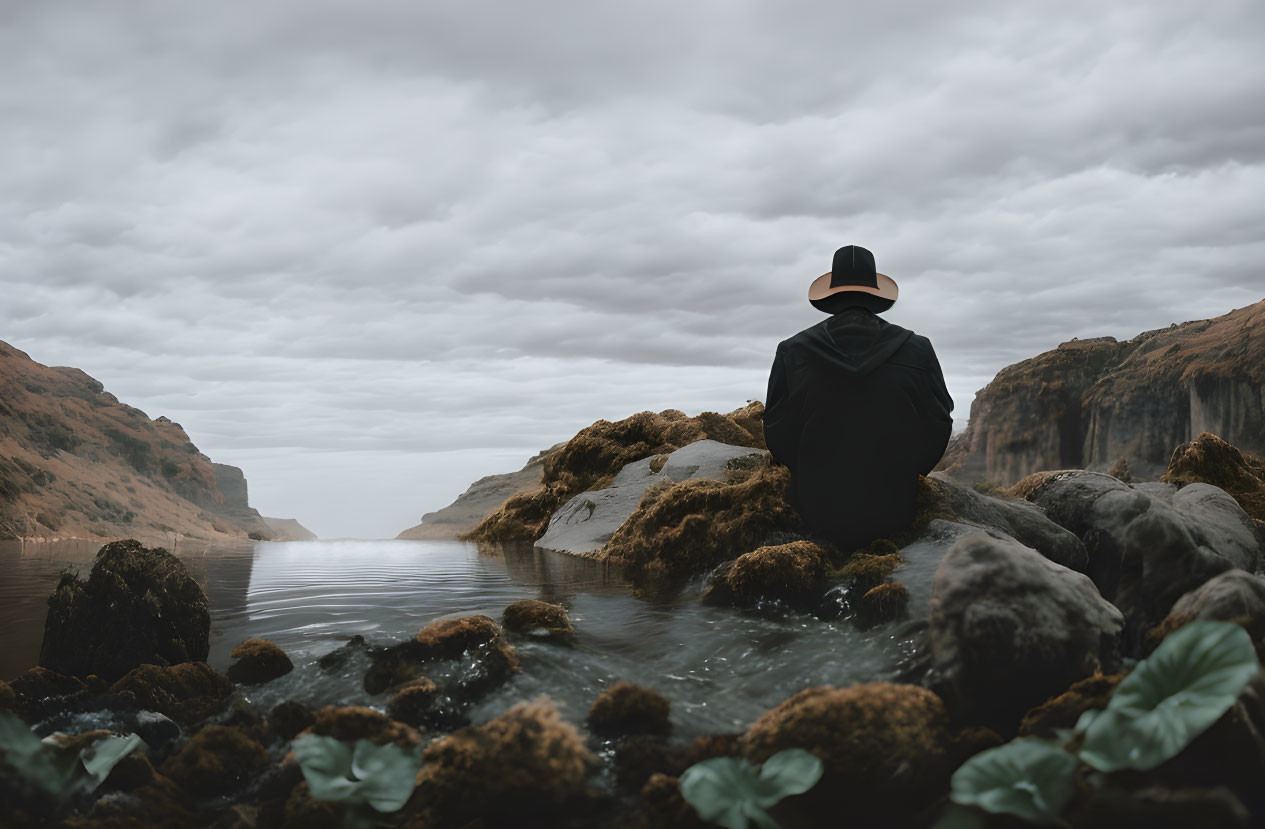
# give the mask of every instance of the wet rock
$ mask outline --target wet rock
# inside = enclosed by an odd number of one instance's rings
[[[691,576],[771,542],[778,534],[796,533],[802,528],[788,501],[789,473],[786,468],[767,464],[744,472],[746,477],[731,484],[699,479],[648,490],[636,511],[616,532],[602,554],[603,559],[621,566],[636,584],[651,587],[672,587]]]
[[[9,683],[11,689],[19,700],[28,704],[50,698],[70,696],[87,690],[86,684],[73,676],[67,676],[46,668],[37,666],[24,672]]]
[[[587,724],[592,733],[605,737],[623,737],[637,734],[667,736],[671,730],[669,716],[670,704],[667,698],[652,689],[621,681],[608,688],[596,699],[587,716]]]
[[[486,616],[476,615],[438,621],[424,627],[414,639],[370,654],[373,664],[365,674],[364,687],[369,694],[381,693],[389,688],[421,677],[423,670],[436,661],[468,659],[471,663],[461,671],[445,692],[470,702],[486,694],[508,680],[519,667],[517,655],[494,620]]]
[[[1203,431],[1194,441],[1182,444],[1175,449],[1161,480],[1183,487],[1193,483],[1205,483],[1218,487],[1232,496],[1249,516],[1259,522],[1265,522],[1265,460],[1251,455],[1246,456],[1234,446],[1215,435]]]
[[[943,703],[935,694],[916,686],[879,683],[840,688],[818,687],[799,692],[757,720],[746,733],[747,758],[758,765],[777,752],[794,747],[810,751],[824,762],[824,776],[810,792],[784,801],[782,806],[806,825],[835,825],[845,813],[849,825],[900,825],[948,789],[948,719]]]
[[[503,611],[502,620],[505,629],[514,633],[561,642],[567,642],[574,636],[575,630],[564,607],[560,605],[531,599],[513,602]]]
[[[0,710],[15,710],[18,704],[16,692],[12,688],[7,682],[0,681]]]
[[[292,701],[286,701],[275,706],[269,714],[269,718],[273,731],[284,740],[290,741],[298,734],[313,725],[315,721],[315,714],[308,706]]]
[[[162,548],[146,548],[134,539],[107,544],[99,551],[86,582],[66,573],[51,596],[39,664],[65,674],[80,676],[96,674],[111,683],[142,663],[165,666],[207,659],[210,623],[205,594],[178,559]]]
[[[715,735],[700,737],[683,747],[671,744],[661,735],[634,735],[621,740],[615,746],[614,764],[617,783],[622,789],[636,791],[641,789],[653,774],[662,773],[677,777],[694,764],[713,758],[740,755],[742,751],[741,735]]]
[[[452,724],[455,718],[448,708],[436,683],[423,676],[403,686],[395,693],[387,706],[387,713],[392,718],[416,728],[437,728]]]
[[[1111,675],[1095,674],[1072,684],[1066,691],[1045,701],[1027,712],[1020,723],[1018,735],[1022,737],[1030,736],[1048,739],[1056,739],[1056,729],[1070,729],[1074,727],[1082,714],[1092,708],[1105,708],[1116,687],[1127,676],[1127,672],[1119,672]]]
[[[143,708],[161,713],[185,725],[193,725],[216,713],[223,708],[233,689],[232,681],[202,662],[191,662],[167,667],[142,665],[134,669],[111,686],[111,693],[130,693]]]
[[[564,817],[576,822],[597,805],[587,785],[588,776],[597,768],[597,758],[587,750],[576,728],[563,720],[547,697],[517,705],[483,725],[469,727],[434,742],[425,750],[416,798],[425,810],[418,825],[461,826],[480,820],[486,825],[521,825],[525,814],[543,825]]]
[[[269,761],[267,752],[259,742],[238,729],[224,726],[210,725],[200,730],[179,753],[165,763],[162,772],[196,798],[205,798],[229,795],[247,788],[261,772],[267,768]]]
[[[160,774],[154,774],[152,781],[125,794],[112,794],[99,798],[88,815],[70,817],[58,825],[69,829],[132,829],[136,827],[155,827],[159,829],[192,829],[205,826],[203,817],[194,813],[189,807],[188,794],[172,780]]]
[[[681,794],[679,776],[656,773],[649,778],[640,791],[650,813],[647,825],[675,829],[702,829],[708,825],[699,819],[697,814]]]
[[[1230,569],[1180,597],[1162,622],[1146,634],[1146,651],[1153,650],[1167,635],[1191,621],[1199,619],[1236,622],[1244,627],[1251,635],[1259,656],[1265,655],[1265,579],[1238,569]]]
[[[615,475],[609,486],[583,491],[562,504],[553,514],[543,535],[535,541],[535,546],[556,551],[578,554],[593,552],[602,548],[636,509],[645,491],[656,484],[698,479],[723,480],[728,476],[731,463],[753,455],[762,456],[768,454],[763,450],[731,445],[704,438],[686,445],[665,456],[647,457],[625,465]]]
[[[409,725],[396,721],[376,710],[358,706],[326,706],[316,712],[314,724],[307,730],[317,735],[331,737],[348,742],[364,739],[379,745],[393,743],[405,748],[416,747],[421,741],[419,734]]]
[[[1066,471],[1033,475],[1014,488],[1045,509],[1049,517],[1083,538],[1090,557],[1087,572],[1104,596],[1124,613],[1128,626],[1126,640],[1131,650],[1139,645],[1143,633],[1163,619],[1178,598],[1222,572],[1236,567],[1253,572],[1261,560],[1255,527],[1235,501],[1223,491],[1203,483],[1190,484],[1166,497],[1150,488],[1132,487],[1098,472]]]
[[[738,557],[724,574],[727,586],[736,603],[747,607],[770,600],[801,608],[810,606],[820,599],[826,583],[827,557],[821,547],[809,541],[796,541],[791,543],[761,547]]]
[[[907,615],[910,597],[907,588],[899,582],[888,582],[874,587],[864,593],[854,606],[856,625],[867,628],[900,619]]]
[[[257,638],[249,638],[232,650],[231,656],[237,660],[228,669],[228,677],[234,682],[248,685],[261,684],[286,674],[293,670],[293,663],[282,649],[270,641]]]
[[[343,829],[345,825],[344,820],[344,809],[341,805],[320,800],[313,796],[307,783],[302,781],[292,790],[285,803],[282,829]]]
[[[1096,670],[1112,671],[1119,664],[1122,621],[1119,611],[1101,597],[1089,578],[1059,565],[1013,540],[995,538],[981,533],[956,542],[943,559],[936,574],[926,638],[933,668],[930,684],[965,723],[986,725],[1004,734],[1012,734],[1024,712]]]
[[[346,643],[333,651],[322,656],[318,660],[318,666],[322,672],[331,672],[341,669],[352,659],[356,656],[367,652],[368,646],[363,636],[355,635]]]
[[[111,770],[101,787],[102,791],[119,791],[130,792],[153,783],[156,777],[156,772],[148,757],[144,754],[139,752],[133,752],[120,760]]]

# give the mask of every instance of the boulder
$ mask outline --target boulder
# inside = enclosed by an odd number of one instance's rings
[[[1193,441],[1179,445],[1174,451],[1161,480],[1183,487],[1192,483],[1207,483],[1220,488],[1232,496],[1249,516],[1259,522],[1265,522],[1265,460],[1250,454],[1245,455],[1234,446],[1209,432],[1203,432]]]
[[[257,638],[251,638],[242,642],[230,654],[236,661],[228,668],[227,675],[235,683],[248,685],[261,684],[289,673],[294,667],[292,661],[280,647],[269,641]]]
[[[451,720],[442,704],[442,699],[438,685],[428,678],[422,677],[408,683],[396,691],[387,705],[387,714],[393,719],[417,728],[437,728],[449,725]]]
[[[855,623],[861,628],[869,628],[885,623],[898,620],[907,616],[910,597],[908,589],[899,582],[888,582],[876,586],[862,594],[853,606]]]
[[[936,574],[930,605],[931,611],[925,636],[932,667],[930,685],[948,704],[951,711],[965,723],[985,725],[1005,734],[1013,734],[1023,712],[1066,689],[1071,683],[1098,670],[1112,671],[1120,661],[1121,613],[1104,599],[1087,576],[1058,565],[1018,542],[981,533],[959,540],[947,552]]]
[[[472,702],[507,681],[519,667],[516,652],[506,639],[500,626],[488,616],[476,615],[436,621],[419,631],[415,638],[383,649],[371,650],[369,655],[374,662],[364,676],[364,689],[371,694],[381,693],[389,688],[419,678],[424,670],[437,661],[463,660],[469,663],[463,670],[456,672],[453,683],[445,683],[444,692],[465,702]]]
[[[165,666],[206,659],[209,649],[210,618],[205,593],[177,558],[162,548],[146,548],[133,539],[104,545],[98,553],[87,581],[65,574],[50,598],[39,663],[58,672],[83,677],[95,673],[111,683],[141,664]]]
[[[348,742],[363,739],[379,745],[392,743],[408,749],[420,745],[421,739],[418,733],[408,725],[394,720],[382,713],[373,709],[359,706],[326,706],[316,711],[313,724],[303,733],[312,733]]]
[[[568,642],[576,633],[564,607],[560,605],[533,599],[527,599],[515,602],[505,608],[502,615],[504,629],[521,635],[558,642]]]
[[[269,718],[273,731],[284,740],[288,741],[293,739],[296,735],[313,725],[315,721],[315,716],[312,710],[303,704],[293,701],[285,701],[274,707],[269,714]]]
[[[744,446],[734,446],[704,438],[677,449],[666,456],[648,457],[623,466],[608,486],[583,492],[571,498],[552,515],[545,533],[535,542],[536,546],[560,552],[579,554],[600,550],[637,508],[645,491],[655,484],[697,479],[724,480],[734,462],[750,457],[764,457],[768,452]]]
[[[1128,626],[1126,641],[1131,650],[1139,645],[1143,633],[1163,619],[1177,598],[1221,573],[1234,567],[1254,572],[1262,556],[1253,524],[1231,496],[1208,484],[1194,483],[1174,492],[1131,486],[1099,472],[1066,471],[1033,475],[1016,485],[1015,490],[1045,509],[1050,518],[1077,534],[1085,543],[1090,558],[1087,572],[1104,596],[1124,613]]]
[[[1237,569],[1232,569],[1224,572],[1179,598],[1163,621],[1147,634],[1147,649],[1152,650],[1171,632],[1196,619],[1238,622],[1250,633],[1260,656],[1265,649],[1265,578]]]
[[[0,681],[0,711],[15,710],[17,707],[17,694],[7,682]]]
[[[785,825],[839,826],[843,814],[849,826],[900,826],[946,791],[950,769],[947,762],[948,719],[943,703],[935,694],[917,686],[877,683],[840,688],[818,687],[801,691],[758,719],[746,733],[746,758],[759,765],[779,751],[796,748],[808,750],[824,762],[823,778],[807,794],[787,799],[780,807],[799,819]]]
[[[37,666],[27,670],[8,683],[11,689],[19,700],[29,703],[49,698],[69,696],[87,690],[87,685],[76,677],[64,675],[47,668]]]
[[[224,706],[233,688],[232,681],[212,669],[202,661],[166,667],[143,665],[132,670],[109,688],[111,693],[130,693],[142,708],[163,714],[185,725],[194,724],[206,718]]]
[[[667,736],[671,730],[669,715],[670,703],[666,697],[652,689],[621,681],[606,689],[596,700],[590,709],[586,720],[591,733],[604,737],[624,737],[632,735],[654,735]]]
[[[434,742],[425,750],[416,800],[424,806],[419,825],[450,826],[480,825],[495,826],[522,825],[525,815],[538,825],[551,825],[564,816],[576,825],[584,825],[583,816],[594,809],[596,802],[587,784],[588,776],[598,768],[598,759],[589,752],[576,728],[563,720],[547,697],[519,704],[483,725],[468,727]]]
[[[783,603],[792,607],[807,607],[816,603],[825,588],[828,560],[822,548],[809,541],[796,541],[790,543],[760,547],[739,557],[725,570],[724,577],[728,591],[735,603],[745,606],[752,606],[769,601]]]
[[[210,724],[195,734],[182,750],[162,766],[162,772],[196,798],[205,798],[229,795],[247,788],[269,765],[268,753],[261,744],[238,728]]]

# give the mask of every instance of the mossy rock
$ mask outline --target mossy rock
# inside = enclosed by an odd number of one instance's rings
[[[405,723],[399,722],[376,710],[360,706],[326,706],[316,711],[313,724],[304,733],[311,733],[353,743],[363,739],[378,745],[392,744],[411,749],[421,743],[421,738],[415,729]]]
[[[505,629],[521,635],[561,642],[568,642],[575,634],[575,629],[562,605],[531,599],[516,601],[505,608],[501,617]]]
[[[1265,521],[1265,460],[1243,452],[1214,434],[1203,432],[1192,442],[1182,444],[1175,449],[1161,480],[1181,486],[1199,482],[1211,484],[1224,490],[1233,497],[1250,517],[1259,522]]]
[[[1025,714],[1020,724],[1018,733],[1020,737],[1037,737],[1045,739],[1057,739],[1056,729],[1073,729],[1083,712],[1092,708],[1105,708],[1116,687],[1128,675],[1128,671],[1107,675],[1098,673],[1075,682],[1064,692],[1047,700]]]
[[[782,602],[793,607],[802,607],[810,605],[820,598],[826,583],[827,565],[826,553],[821,547],[811,541],[797,541],[784,544],[760,547],[737,558],[725,573],[725,580],[735,603],[748,606],[769,600]]]
[[[233,650],[231,655],[236,661],[229,668],[227,674],[230,679],[238,684],[252,685],[265,683],[284,675],[293,670],[293,663],[283,649],[268,640],[251,638],[244,641]]]
[[[261,744],[238,728],[210,724],[194,735],[181,751],[162,766],[163,773],[192,795],[199,798],[229,795],[248,787],[269,764],[268,753]]]
[[[854,605],[856,623],[862,627],[868,628],[900,619],[907,614],[909,602],[909,593],[907,588],[899,582],[888,582],[874,587],[865,592]]]
[[[624,737],[636,734],[666,736],[672,731],[669,716],[670,704],[668,699],[657,691],[622,680],[608,688],[596,699],[587,715],[587,724],[592,733],[605,737]]]

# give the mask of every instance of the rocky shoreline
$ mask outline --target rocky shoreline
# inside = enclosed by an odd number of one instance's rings
[[[121,759],[96,790],[51,805],[7,759],[0,825],[229,827],[338,826],[358,807],[315,797],[291,746],[300,734],[397,747],[420,760],[403,808],[374,818],[398,826],[702,826],[678,782],[698,762],[729,757],[757,765],[788,749],[806,749],[822,763],[820,783],[769,808],[783,826],[886,826],[930,826],[949,813],[953,773],[986,750],[1074,728],[1084,712],[1105,705],[1136,664],[1193,620],[1225,620],[1243,626],[1259,653],[1265,651],[1265,590],[1259,462],[1209,434],[1177,449],[1165,481],[1129,483],[1101,473],[1073,470],[1037,473],[1005,493],[985,494],[938,473],[920,481],[918,515],[908,534],[845,552],[807,537],[786,504],[786,474],[748,444],[720,477],[655,480],[596,554],[623,568],[646,595],[702,583],[701,599],[747,613],[791,613],[838,620],[920,643],[901,682],[802,689],[788,676],[785,700],[741,732],[674,740],[672,702],[651,689],[620,681],[595,698],[583,723],[566,722],[547,697],[522,701],[484,723],[470,724],[470,708],[523,670],[515,647],[527,641],[569,648],[577,632],[564,607],[537,601],[516,602],[500,615],[441,618],[402,643],[353,641],[320,659],[321,670],[358,670],[375,707],[282,705],[256,711],[237,690],[272,681],[294,667],[282,649],[257,638],[241,643],[225,676],[207,667],[205,597],[173,555],[128,541],[104,547],[87,579],[64,578],[52,597],[40,666],[0,686],[0,708],[17,714],[37,735],[138,733],[146,747]],[[1250,826],[1265,818],[1258,782],[1265,770],[1265,675],[1257,675],[1211,728],[1156,770],[1110,774],[1109,785],[1077,794],[1064,817],[1074,826],[1158,825],[1159,803],[1204,814],[1216,826]],[[610,488],[629,465],[659,457],[657,475],[680,448],[734,427],[758,441],[731,416],[706,415],[709,424],[670,415],[599,425],[545,460],[545,486],[483,521],[483,534],[541,535],[568,500]],[[973,809],[971,825],[1024,826],[1021,820]]]

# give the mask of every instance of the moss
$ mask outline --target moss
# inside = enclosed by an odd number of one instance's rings
[[[344,817],[345,808],[341,805],[317,799],[311,793],[310,788],[306,782],[300,782],[290,793],[285,802],[283,817],[282,829],[343,829],[346,825]]]
[[[563,815],[577,819],[594,806],[586,781],[597,766],[597,758],[587,750],[576,728],[563,720],[547,697],[516,705],[484,725],[466,728],[432,743],[425,751],[416,799],[422,805],[421,825],[462,826],[480,820],[486,825],[520,825],[527,814],[533,821],[545,826]]]
[[[1127,676],[1127,671],[1109,675],[1098,673],[1073,683],[1065,692],[1049,699],[1026,713],[1021,721],[1018,733],[1020,737],[1029,736],[1051,739],[1056,738],[1055,730],[1073,728],[1083,712],[1091,708],[1104,708],[1117,685]]]
[[[46,668],[37,666],[29,669],[10,681],[9,686],[21,701],[34,702],[45,698],[67,696],[87,689],[85,683],[72,676],[67,676]]]
[[[228,795],[249,786],[258,774],[267,768],[269,761],[267,752],[260,743],[237,728],[210,724],[195,734],[179,753],[164,763],[163,772],[188,792],[196,797],[211,797]]]
[[[0,710],[15,710],[18,705],[16,692],[12,688],[7,682],[0,681]]]
[[[527,599],[510,604],[503,612],[502,619],[505,629],[519,634],[541,636],[552,640],[565,641],[574,636],[575,630],[563,606],[537,600]]]
[[[269,722],[274,733],[286,741],[292,740],[296,735],[313,725],[315,721],[315,716],[313,711],[305,705],[292,701],[285,701],[274,707],[269,714]]]
[[[1011,487],[1006,493],[1012,497],[1024,500],[1033,501],[1038,493],[1049,483],[1055,480],[1057,476],[1064,474],[1060,471],[1042,471],[1033,473],[1023,478]]]
[[[765,464],[740,483],[724,483],[708,480],[689,480],[645,494],[638,508],[613,535],[603,554],[604,559],[624,567],[634,582],[644,586],[673,586],[687,577],[761,546],[775,533],[799,531],[801,524],[788,503],[789,473],[784,467]]]
[[[727,571],[725,579],[735,601],[740,604],[751,605],[763,599],[778,599],[795,606],[806,605],[820,596],[825,582],[827,566],[826,555],[822,548],[810,541],[797,541],[786,544],[761,547],[738,557]]]
[[[534,541],[543,535],[553,514],[563,502],[566,496],[559,487],[546,487],[512,496],[498,509],[486,517],[472,530],[461,537],[465,540],[489,542]]]
[[[1108,474],[1124,483],[1132,483],[1134,479],[1132,475],[1127,456],[1120,456],[1112,466],[1108,472]]]
[[[810,825],[835,825],[840,814],[847,814],[850,825],[896,825],[943,794],[948,784],[948,718],[943,703],[934,693],[915,686],[878,683],[841,688],[819,687],[801,691],[758,719],[746,733],[747,758],[760,764],[782,749],[803,748],[823,760],[823,778],[808,794],[786,802]]]
[[[261,684],[289,673],[294,667],[292,661],[280,647],[267,640],[256,638],[250,638],[241,643],[232,651],[231,656],[237,660],[228,670],[228,677],[235,682],[248,685]]]
[[[327,706],[316,711],[313,724],[306,732],[350,742],[363,739],[379,745],[392,743],[408,749],[420,744],[421,739],[417,732],[406,724],[396,721],[374,709],[357,706]]]
[[[425,677],[421,677],[405,685],[397,691],[387,705],[387,713],[393,719],[417,728],[438,726],[435,704],[439,696],[439,689],[435,682]]]
[[[909,594],[907,588],[899,582],[891,582],[878,585],[865,592],[855,606],[857,624],[863,627],[870,627],[899,619],[906,614],[909,601]]]
[[[706,826],[681,794],[680,789],[679,777],[660,773],[651,776],[642,788],[640,793],[651,816],[649,825],[677,829],[701,829]]]
[[[652,689],[621,681],[606,689],[596,700],[588,712],[587,723],[590,730],[595,734],[606,737],[622,737],[635,734],[643,734],[667,736],[671,730],[669,715],[670,704],[667,698]]]
[[[837,571],[836,575],[846,586],[850,595],[862,595],[885,582],[888,576],[904,562],[902,556],[898,552],[879,555],[864,553],[855,555],[846,562],[844,566]]]
[[[1175,449],[1161,480],[1181,486],[1197,482],[1207,483],[1220,487],[1233,497],[1250,517],[1258,521],[1265,521],[1265,460],[1241,452],[1235,447],[1215,435],[1203,432],[1192,442],[1182,444]]]
[[[143,708],[164,714],[186,725],[194,724],[221,707],[232,690],[232,681],[200,661],[166,667],[143,665],[134,669],[111,686],[111,693],[130,692]]]

